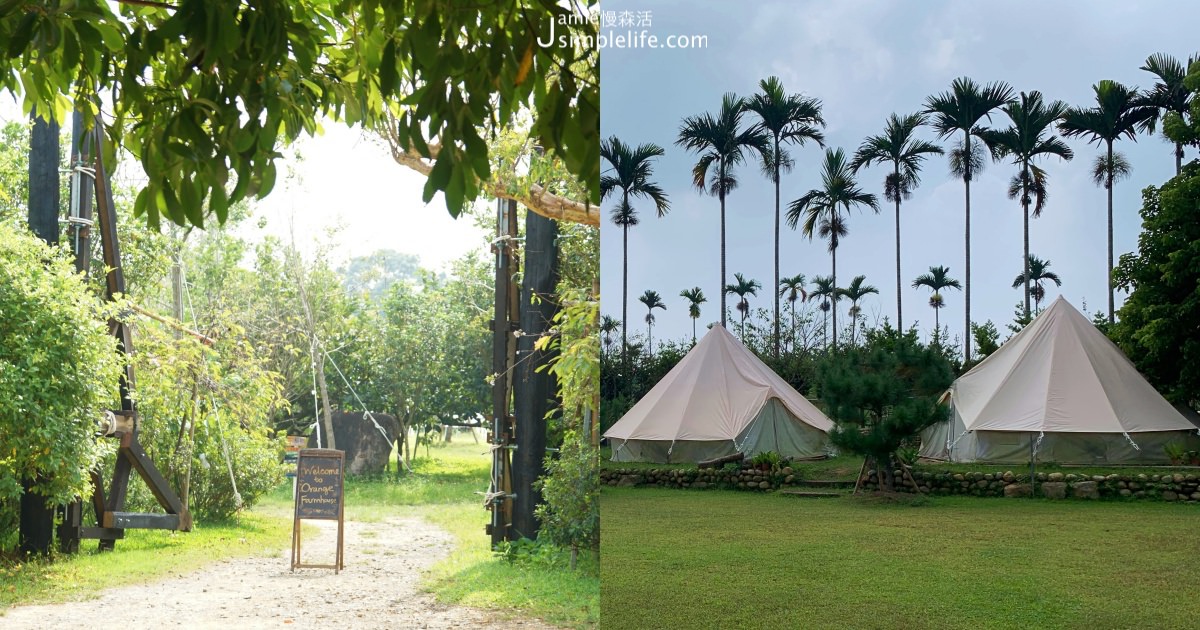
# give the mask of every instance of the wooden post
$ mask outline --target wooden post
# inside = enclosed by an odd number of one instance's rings
[[[553,294],[559,279],[557,248],[558,227],[556,222],[532,212],[526,212],[524,268],[520,304],[520,328],[522,333],[517,343],[518,357],[512,377],[516,425],[516,448],[513,458],[513,486],[515,494],[511,530],[507,536],[511,540],[522,538],[535,539],[540,528],[534,511],[542,496],[534,482],[545,474],[547,414],[554,407],[557,396],[557,379],[546,368],[557,353],[535,350],[535,344],[542,333],[550,329],[557,309]]]

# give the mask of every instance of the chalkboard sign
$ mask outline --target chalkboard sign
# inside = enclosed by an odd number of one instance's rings
[[[343,516],[344,512],[343,493],[344,452],[331,449],[300,449],[297,460],[292,559],[292,571],[296,568],[334,568],[336,572],[343,568]],[[336,560],[332,565],[302,564],[301,559],[301,519],[338,520]]]
[[[297,518],[312,519],[337,520],[341,517],[342,494],[343,487],[342,478],[343,452],[334,450],[335,455],[327,455],[328,449],[304,449],[299,452],[296,488]]]

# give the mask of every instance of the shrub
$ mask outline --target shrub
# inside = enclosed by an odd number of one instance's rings
[[[49,247],[37,238],[0,223],[0,507],[8,512],[7,518],[0,516],[1,532],[13,532],[8,526],[22,491],[21,480],[34,479],[31,491],[58,505],[90,492],[89,470],[101,459],[105,445],[94,438],[97,422],[115,403],[121,365],[114,338],[107,333],[106,318],[112,310],[89,293],[63,249]],[[5,539],[0,544],[16,542]]]

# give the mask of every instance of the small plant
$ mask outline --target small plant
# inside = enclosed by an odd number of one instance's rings
[[[1183,462],[1185,455],[1188,454],[1180,443],[1174,442],[1164,445],[1164,451],[1171,462],[1172,465],[1179,465]]]
[[[760,470],[767,471],[777,471],[780,467],[781,460],[779,454],[773,451],[764,451],[754,456],[751,460],[751,465]]]
[[[1187,460],[1190,465],[1195,466],[1200,466],[1200,451],[1195,450],[1187,451]]]

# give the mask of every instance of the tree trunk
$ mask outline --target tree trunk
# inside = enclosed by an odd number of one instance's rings
[[[532,212],[526,212],[526,245],[520,304],[520,327],[523,333],[518,340],[518,362],[513,374],[516,449],[513,453],[512,476],[514,498],[510,539],[536,539],[540,526],[534,510],[542,501],[541,494],[534,482],[545,474],[547,414],[557,407],[557,379],[546,368],[556,356],[557,352],[535,349],[536,341],[553,326],[553,319],[558,309],[554,294],[559,279],[557,239],[559,234],[557,222]]]
[[[651,360],[653,356],[652,337],[652,326],[647,319],[648,340],[647,344],[648,350],[648,356]],[[648,318],[653,315],[648,314]],[[652,313],[652,311],[649,312]]]
[[[327,448],[336,449],[336,443],[332,421],[332,414],[328,396],[323,357],[318,350],[317,345],[314,340],[311,344],[312,359],[314,363],[322,409],[323,423],[325,429]]]
[[[195,428],[198,418],[198,413],[199,401],[198,394],[194,392],[192,402],[191,419],[188,430],[188,448],[186,452],[184,475],[180,491],[180,502],[186,508],[190,509],[189,500],[191,475],[193,467],[193,460],[195,453]]]
[[[896,194],[895,203],[896,244],[897,294],[897,330],[903,332],[904,329],[902,315],[902,292],[901,269],[901,242],[900,211],[901,203],[900,194]],[[898,183],[899,181],[899,165],[896,161],[894,172]]]
[[[1180,175],[1182,170],[1183,146],[1181,143],[1175,143],[1175,150],[1176,176]]]
[[[971,299],[971,267],[970,244],[970,183],[973,175],[970,170],[970,163],[971,149],[970,142],[971,138],[969,132],[965,137],[964,147],[966,156],[967,172],[964,179],[965,189],[965,315],[964,342],[963,346],[964,352],[964,363],[970,363],[971,357],[971,342],[970,329],[971,319],[970,315]]]
[[[721,277],[719,287],[718,286],[721,296],[720,302],[721,314],[721,324],[723,328],[727,328],[726,305],[726,294],[725,290],[726,282],[726,258],[725,209],[725,192],[723,188],[724,174],[724,163],[722,159],[720,175],[721,179],[719,192],[720,198],[720,257]]]
[[[940,346],[939,340],[940,332],[940,318],[939,316],[940,310],[938,307],[934,307],[935,313],[935,322],[934,341]]]
[[[832,297],[831,305],[832,315],[832,346],[836,351],[837,341],[837,318],[836,293],[837,289],[836,276],[836,251],[837,247],[836,240],[831,249],[832,265],[832,283],[835,293]]]
[[[774,173],[775,195],[774,257],[774,282],[772,290],[774,297],[774,357],[779,358],[780,348],[779,306],[780,298],[778,289],[780,281],[779,266],[780,244],[780,197],[779,174],[779,147],[778,136],[776,133],[775,142]]]
[[[696,333],[696,318],[693,317],[693,345],[695,345],[697,340]]]
[[[1022,192],[1023,222],[1024,263],[1023,267],[1024,303],[1024,314],[1026,319],[1030,319],[1030,285],[1029,250],[1029,227],[1028,182],[1028,167],[1022,173]]]
[[[1108,170],[1107,177],[1107,197],[1108,241],[1106,277],[1108,289],[1108,319],[1110,324],[1115,323],[1115,301],[1112,275],[1114,254],[1113,249],[1114,232],[1113,227],[1113,174],[1112,163],[1113,155],[1112,141],[1108,140],[1107,145]]]
[[[625,377],[629,385],[629,396],[633,396],[633,380],[630,373],[630,363],[628,353],[627,326],[628,322],[627,311],[628,279],[628,222],[622,226],[623,230],[623,269],[622,292],[622,361],[624,365]],[[623,196],[623,207],[627,207],[628,199],[627,191]]]

